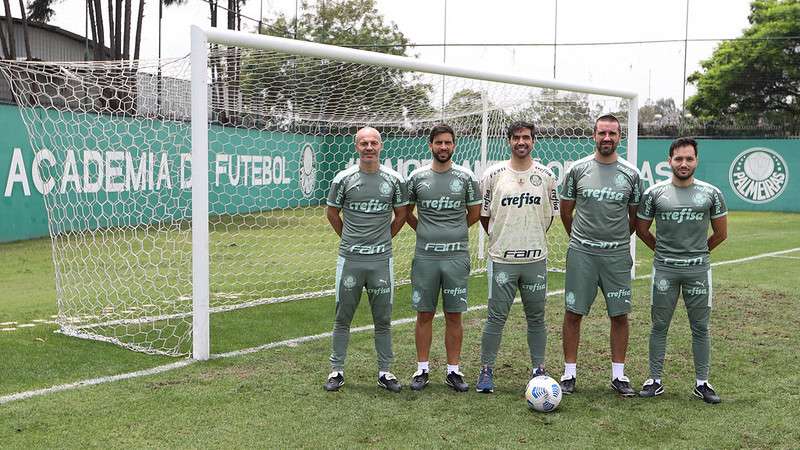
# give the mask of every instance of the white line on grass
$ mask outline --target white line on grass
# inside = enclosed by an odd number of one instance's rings
[[[0,397],[0,405],[13,401],[74,389],[86,386],[90,386],[94,385],[152,375],[184,367],[197,361],[190,359],[185,359],[174,363],[159,366],[149,369],[110,376],[84,380],[72,383],[53,386],[48,388],[22,392]]]
[[[800,247],[796,247],[796,248],[756,255],[748,257],[732,260],[723,261],[711,264],[714,266],[733,264],[750,261],[767,257],[772,257],[789,253],[800,251]]]
[[[116,375],[85,380],[67,384],[58,385],[43,389],[22,392],[0,397],[0,405],[10,402],[54,393],[73,389],[157,374],[185,367],[197,361],[190,359],[185,359],[177,362],[148,369]],[[217,359],[240,356],[283,346],[293,347],[301,343],[327,338],[331,336],[331,332],[300,337],[271,343],[246,349],[211,355],[211,359]],[[741,263],[800,251],[800,247],[780,251],[767,253],[737,259],[718,262],[710,265],[716,266]],[[392,321],[392,325],[400,325],[414,322],[416,318],[405,318]],[[374,329],[373,325],[351,328],[351,333],[369,331]],[[486,309],[486,305],[471,306],[467,311]],[[548,291],[547,296],[563,294],[564,290]],[[634,278],[638,280],[649,278],[650,274]],[[439,313],[434,317],[441,318],[443,313]]]

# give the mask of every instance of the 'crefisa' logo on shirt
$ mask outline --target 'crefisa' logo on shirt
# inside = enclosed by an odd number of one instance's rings
[[[772,149],[757,147],[748,149],[738,155],[733,161],[730,168],[729,179],[731,186],[736,194],[745,201],[752,203],[765,203],[773,200],[782,194],[788,182],[788,168],[783,158]]]
[[[662,212],[658,214],[662,220],[667,221],[672,221],[678,223],[682,223],[685,221],[701,221],[705,218],[705,213],[701,211],[694,211],[689,208],[682,208],[677,210]]]
[[[530,193],[525,192],[520,194],[514,194],[514,195],[502,198],[501,203],[502,206],[516,206],[517,208],[521,208],[527,205],[541,205],[541,197],[530,194]]]

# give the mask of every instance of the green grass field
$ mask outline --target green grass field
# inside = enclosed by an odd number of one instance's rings
[[[103,229],[62,233],[52,245],[61,292],[59,296],[61,320],[84,334],[117,339],[121,343],[147,352],[178,356],[191,354],[192,266],[190,224],[180,221],[156,223],[121,229]],[[250,302],[256,303],[301,296],[320,296],[320,292],[332,291],[339,241],[325,218],[324,207],[310,207],[288,210],[274,210],[236,216],[213,216],[210,225],[209,251],[210,257],[210,308],[229,308]],[[395,277],[401,283],[408,280],[415,243],[414,232],[406,226],[393,240]],[[554,227],[549,235],[550,267],[563,267],[567,239],[562,227]],[[18,312],[16,317],[3,317],[0,312],[0,322],[42,320],[42,314],[29,316]],[[473,251],[472,266],[478,272],[486,266]],[[479,227],[470,229],[472,242],[477,242]],[[140,322],[141,317],[170,319]],[[28,257],[27,247],[12,247],[21,251]],[[39,247],[42,251],[51,252],[47,247]]]
[[[794,448],[800,440],[800,427],[794,420],[800,406],[799,377],[800,319],[800,253],[796,252],[714,267],[715,298],[712,319],[712,382],[723,399],[722,405],[707,405],[692,397],[691,341],[685,310],[678,308],[671,328],[664,377],[666,393],[655,399],[618,399],[609,388],[608,322],[601,300],[584,322],[578,369],[578,393],[565,399],[554,414],[528,412],[521,394],[530,370],[521,308],[517,304],[507,325],[496,371],[497,390],[494,395],[455,394],[443,384],[444,356],[441,319],[435,322],[431,385],[420,394],[407,389],[395,396],[375,387],[375,362],[370,331],[352,335],[345,387],[339,393],[325,393],[321,386],[328,371],[329,339],[325,338],[229,358],[218,359],[155,375],[24,399],[0,405],[0,446],[4,448],[57,447],[483,447],[669,447],[686,448],[719,447]],[[179,359],[139,354],[105,343],[75,339],[53,333],[55,324],[38,324],[32,327],[0,332],[0,396],[169,364]],[[331,331],[333,299],[320,298],[239,310],[212,316],[212,352],[219,353]],[[0,245],[0,323],[47,319],[57,311],[49,239]],[[718,262],[800,247],[800,214],[732,212],[728,240],[712,256]],[[636,280],[626,372],[637,388],[647,376],[647,340],[649,329],[649,280]],[[486,312],[481,310],[466,313],[462,368],[473,386],[477,373],[481,328]],[[555,376],[561,373],[562,296],[554,295],[548,299],[548,367]],[[405,384],[415,369],[413,323],[394,326],[395,371]],[[407,285],[397,289],[394,319],[413,317]],[[485,304],[485,277],[472,279],[470,305]],[[639,275],[649,273],[651,254],[640,245],[636,262]],[[363,301],[353,326],[370,324],[368,305]],[[549,290],[562,289],[564,279],[556,273],[549,280]]]

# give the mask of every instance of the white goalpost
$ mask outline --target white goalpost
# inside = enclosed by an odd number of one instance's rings
[[[509,156],[505,130],[512,120],[532,120],[537,126],[534,154],[560,177],[570,164],[594,150],[591,134],[594,118],[607,112],[619,116],[624,131],[619,153],[636,164],[637,98],[635,93],[425,62],[412,58],[218,29],[191,27],[192,54],[184,58],[128,62],[0,62],[0,71],[10,82],[35,153],[33,172],[47,209],[56,279],[60,331],[68,335],[105,341],[146,353],[185,355],[201,360],[211,357],[210,317],[222,312],[332,294],[338,240],[324,219],[325,198],[334,174],[357,162],[352,139],[359,126],[377,127],[384,139],[383,162],[404,176],[430,160],[426,136],[431,127],[443,121],[456,129],[457,144],[454,161],[480,175],[486,167]],[[408,282],[415,235],[405,228],[393,241],[396,281]],[[563,269],[567,240],[562,228],[555,223],[548,236],[550,269]],[[473,272],[484,272],[483,233],[475,226],[469,231]]]
[[[638,114],[637,95],[632,92],[544,80],[539,80],[518,76],[425,62],[410,58],[327,45],[213,28],[193,26],[191,31],[192,39],[192,126],[193,140],[192,145],[193,161],[207,160],[208,144],[206,137],[208,120],[208,102],[206,84],[207,51],[209,43],[222,45],[232,48],[267,50],[307,58],[315,58],[362,65],[366,65],[484,82],[620,98],[627,100],[627,144],[625,150],[626,159],[637,164]],[[193,215],[194,304],[195,308],[193,357],[199,359],[205,359],[209,356],[208,317],[208,246],[207,228],[202,228],[208,221],[206,208],[195,208]],[[481,118],[480,161],[486,166],[488,150],[488,126],[489,96],[485,87],[481,88],[480,104],[472,114],[479,113]],[[193,202],[207,202],[207,189],[193,184]],[[207,167],[193,164],[192,169],[193,179],[206,179]],[[483,258],[483,233],[479,233],[480,240],[476,252]],[[416,118],[425,123],[436,122],[436,117]],[[631,255],[635,257],[635,236],[631,236]],[[441,111],[441,121],[447,121],[447,111]],[[364,120],[360,125],[369,125],[370,121]],[[198,252],[197,246],[204,246]],[[632,277],[636,274],[632,268]]]

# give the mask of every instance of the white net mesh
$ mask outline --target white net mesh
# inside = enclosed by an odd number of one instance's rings
[[[627,103],[621,98],[596,96],[291,55],[271,51],[214,46],[209,54],[209,179],[210,305],[212,312],[332,294],[338,238],[324,219],[325,196],[335,173],[357,162],[352,138],[359,127],[369,125],[380,129],[385,144],[381,159],[404,176],[430,160],[426,135],[432,126],[445,121],[457,131],[455,161],[480,175],[489,164],[509,157],[505,129],[515,119],[533,120],[537,126],[534,155],[561,176],[570,162],[592,153],[591,130],[595,116],[614,112],[624,124],[620,153],[625,154]],[[0,63],[0,70],[10,80],[36,153],[33,175],[44,191],[52,240],[61,330],[72,335],[113,342],[138,351],[178,355],[190,353],[192,307],[190,69],[188,58],[130,63]],[[407,281],[414,247],[414,233],[406,227],[393,241],[397,281]],[[553,226],[549,237],[551,269],[563,267],[567,241],[561,227]],[[478,226],[471,229],[472,268],[482,272],[486,262],[478,256]]]

